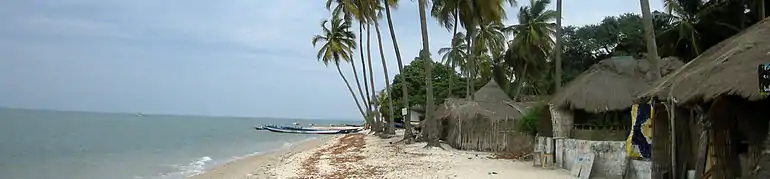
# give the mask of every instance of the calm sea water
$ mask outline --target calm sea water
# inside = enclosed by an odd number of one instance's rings
[[[151,179],[182,178],[200,173],[206,169],[230,161],[262,152],[284,148],[295,143],[311,139],[313,135],[283,134],[254,130],[252,126],[264,124],[286,124],[297,122],[321,124],[342,123],[356,123],[356,121],[344,121],[322,120],[315,121],[283,119],[204,117],[158,115],[147,115],[69,112],[5,109],[0,108],[0,179],[131,179],[146,178]]]

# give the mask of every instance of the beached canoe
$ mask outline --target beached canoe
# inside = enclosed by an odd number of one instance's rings
[[[334,130],[319,130],[315,129],[303,128],[284,126],[264,126],[263,128],[266,130],[274,132],[285,133],[309,134],[344,134],[357,132],[360,130],[356,129],[352,129]]]

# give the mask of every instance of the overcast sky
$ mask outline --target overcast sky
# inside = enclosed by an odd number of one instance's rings
[[[361,118],[344,84],[333,67],[325,67],[315,59],[316,48],[309,43],[312,36],[320,32],[320,21],[329,17],[322,0],[135,0],[131,1],[87,0],[2,0],[0,6],[0,107],[116,112],[130,112],[230,116],[352,119]],[[595,24],[604,17],[629,12],[640,13],[639,0],[565,0],[563,23],[567,25]],[[393,20],[404,60],[411,61],[421,47],[420,30],[416,1],[402,0],[399,8],[395,10]],[[436,59],[437,49],[448,45],[450,33],[436,25],[435,21],[429,19],[428,26],[431,51]],[[382,32],[391,78],[397,70],[388,32]],[[385,86],[380,63],[375,63],[377,89]],[[516,22],[517,7],[508,9],[508,23]],[[660,0],[650,0],[653,9],[661,10],[662,6]],[[373,55],[373,61],[379,62],[378,55]],[[352,77],[349,68],[344,68],[348,75]],[[521,5],[527,5],[528,1],[520,0]]]

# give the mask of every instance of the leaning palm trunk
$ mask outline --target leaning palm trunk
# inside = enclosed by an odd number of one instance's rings
[[[358,76],[358,71],[356,70],[356,66],[353,60],[351,60],[349,61],[352,68],[353,73],[355,78],[358,90],[359,93],[362,101],[363,101],[365,105],[367,102],[364,97],[363,94],[363,92],[361,88],[361,84],[359,79]],[[373,120],[372,122],[370,118],[368,118],[368,110],[362,110],[362,116],[367,124],[372,124]],[[362,108],[360,103],[355,96],[357,105],[360,108]]]
[[[342,78],[346,85],[350,93],[354,100],[359,111],[362,116],[362,117],[366,118],[366,116],[355,93],[352,88],[349,82],[344,75],[341,70],[338,61],[335,65],[341,78]]]
[[[400,52],[397,41],[396,35],[393,27],[389,5],[388,0],[384,0],[386,16],[388,23],[389,30],[391,35],[391,39],[393,44],[398,66],[399,73],[403,74],[403,65]],[[413,142],[413,134],[411,130],[412,128],[408,114],[401,119],[404,123],[405,132],[404,133],[404,140],[407,144]],[[403,95],[402,99],[404,104],[404,108],[409,108],[409,96],[407,87],[408,87],[407,83],[402,83],[402,95]],[[403,77],[402,80],[406,80]]]
[[[476,29],[475,29],[476,19],[477,18],[471,18],[474,22],[470,24],[475,24],[470,27],[465,27],[468,34],[467,40],[468,50],[468,60],[467,65],[468,69],[468,89],[466,92],[467,98],[473,101],[474,97],[472,94],[475,89],[475,85],[476,69],[474,49],[475,43],[472,43],[472,37],[474,37]],[[473,12],[470,14],[475,14],[475,2],[471,0],[465,0],[468,4],[472,6],[471,8]],[[483,29],[483,24],[479,26]]]
[[[525,78],[524,76],[526,75],[528,67],[528,64],[526,63],[525,62],[523,70],[521,74],[522,75],[516,76],[517,85],[516,90],[513,99],[514,102],[517,101],[520,94],[524,85]]]
[[[421,32],[423,47],[421,52],[422,56],[425,60],[426,88],[426,92],[425,121],[425,125],[423,126],[423,130],[428,130],[433,131],[428,133],[427,138],[427,143],[426,147],[440,147],[438,139],[439,137],[439,132],[440,132],[437,119],[434,118],[433,113],[435,109],[434,105],[432,79],[433,81],[432,72],[432,61],[429,54],[429,41],[428,37],[426,19],[425,8],[426,4],[426,0],[419,0],[419,8],[421,28]]]
[[[367,24],[367,40],[366,44],[367,48],[367,63],[368,69],[371,94],[375,96],[376,92],[375,85],[373,76],[374,76],[372,63],[371,54],[371,28],[369,24]],[[382,132],[382,121],[380,117],[379,116],[381,115],[376,115],[374,114],[379,112],[377,108],[378,105],[373,105],[373,115],[375,123],[378,127],[375,133]]]
[[[388,98],[388,118],[385,119],[387,123],[385,132],[388,134],[395,134],[395,126],[393,118],[394,116],[393,108],[393,104],[391,96],[391,90],[389,76],[386,62],[382,45],[381,35],[380,28],[378,20],[374,20],[374,24],[376,32],[379,50],[381,61],[383,68],[384,76],[386,87],[385,86],[386,91],[386,95]]]
[[[651,71],[653,75],[652,81],[655,81],[661,77],[660,71],[659,60],[656,43],[654,29],[652,23],[652,16],[650,11],[649,2],[648,0],[640,0],[640,3],[642,12],[642,16],[646,46],[647,50],[647,57],[650,62],[651,66]]]
[[[555,31],[556,40],[555,45],[555,80],[554,79],[555,85],[555,89],[554,93],[560,90],[561,89],[562,73],[562,42],[561,44],[562,38],[561,32],[562,26],[561,27],[562,21],[562,0],[557,0],[557,9],[558,17],[556,21],[557,27]]]
[[[467,80],[466,85],[467,83],[466,90],[466,98],[473,100],[473,96],[472,94],[475,88],[474,86],[475,76],[474,72],[475,70],[475,55],[473,54],[473,50],[471,37],[474,32],[475,31],[471,29],[467,29],[468,35],[466,42],[468,46],[467,59],[466,68]]]
[[[364,100],[366,108],[367,120],[368,121],[370,125],[372,130],[375,131],[377,130],[377,126],[372,115],[371,101],[369,92],[368,83],[366,83],[367,74],[366,69],[366,63],[364,55],[364,49],[359,47],[362,66],[363,67],[362,72],[364,81],[363,85],[364,83],[365,96],[362,96],[362,100]],[[359,22],[359,37],[362,37],[363,33],[364,24],[363,22]],[[363,38],[359,38],[359,44],[363,44]],[[359,89],[360,91],[360,86]]]
[[[454,46],[454,37],[456,36],[457,32],[459,16],[459,9],[456,11],[458,11],[456,15],[455,16],[455,23],[453,29],[452,37],[450,44],[452,46]],[[449,84],[448,95],[449,97],[453,97],[453,90],[454,82],[455,80],[454,75],[451,75],[450,81]],[[454,63],[450,63],[449,65],[452,69],[453,74],[454,72],[456,67]]]

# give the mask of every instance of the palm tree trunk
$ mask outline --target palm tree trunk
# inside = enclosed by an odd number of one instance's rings
[[[394,108],[392,100],[390,83],[387,65],[384,54],[381,37],[380,26],[378,20],[375,20],[375,27],[381,61],[383,68],[384,76],[386,87],[386,95],[388,98],[388,118],[385,120],[388,124],[386,128],[386,134],[394,135],[395,133],[394,112],[393,113]]]
[[[466,63],[467,83],[466,81],[467,86],[466,91],[466,98],[473,100],[473,95],[472,95],[475,90],[475,84],[474,86],[475,78],[475,56],[472,44],[472,37],[475,32],[475,27],[471,27],[466,30],[468,33],[466,39],[468,47],[467,58],[468,58]]]
[[[458,13],[456,14],[455,15],[455,22],[451,40],[450,41],[450,46],[453,46],[454,44],[454,37],[456,36],[458,27],[459,13],[459,8],[457,11]],[[450,78],[448,93],[447,97],[453,97],[453,88],[455,79],[453,74]],[[455,72],[455,70],[456,66],[453,64],[448,65],[451,67],[453,73]]]
[[[365,105],[367,102],[363,94],[363,90],[362,90],[360,81],[358,75],[358,71],[356,70],[356,66],[353,60],[348,61],[350,62],[354,76],[354,78],[356,82],[359,94],[361,98]],[[373,121],[366,116],[368,116],[365,110],[362,117],[363,117],[366,122],[367,123],[371,125]],[[361,105],[357,100],[357,104],[359,105],[359,109]]]
[[[366,67],[366,63],[364,55],[364,48],[360,48],[359,47],[362,66],[362,71],[364,83],[365,96],[361,98],[365,99],[365,103],[368,121],[371,122],[370,124],[372,131],[376,131],[378,129],[376,124],[372,115],[371,101],[369,92],[368,83],[366,82],[367,76]],[[363,22],[359,22],[359,38],[359,44],[363,44],[363,32],[364,24]]]
[[[393,44],[398,66],[399,73],[402,74],[403,70],[403,64],[395,32],[393,27],[389,5],[388,0],[384,0],[385,6],[386,16],[391,37],[391,40]],[[404,123],[405,132],[404,133],[404,142],[408,144],[413,143],[414,136],[412,132],[412,128],[408,114],[401,119]],[[409,100],[408,87],[407,83],[402,83],[402,93],[403,97],[402,97],[404,108],[409,108]]]
[[[650,10],[649,4],[649,0],[640,0],[642,15],[643,24],[645,33],[644,32],[647,51],[647,57],[652,67],[651,71],[653,75],[652,81],[658,80],[661,76],[660,72],[659,59],[655,37],[654,31],[652,23],[652,16]]]
[[[351,86],[349,82],[346,78],[342,72],[340,68],[339,63],[335,63],[335,65],[341,78],[342,78],[346,85],[350,93],[354,100],[359,111],[364,118],[365,116],[365,114],[356,95]]]
[[[437,123],[438,121],[433,117],[433,113],[435,109],[433,89],[432,83],[433,79],[432,74],[432,67],[433,63],[430,57],[429,50],[430,52],[425,9],[426,7],[426,0],[418,0],[421,26],[422,46],[423,48],[421,52],[423,57],[425,61],[426,81],[426,95],[425,118],[426,125],[424,125],[423,130],[428,130],[433,131],[428,133],[427,143],[426,147],[440,147],[438,139],[439,137],[439,127]]]
[[[521,91],[524,86],[523,87],[525,77],[524,76],[526,75],[528,67],[528,64],[524,63],[524,68],[521,74],[516,76],[517,86],[516,91],[514,95],[513,100],[515,102],[517,101]]]
[[[366,44],[367,48],[367,63],[371,90],[371,94],[374,98],[376,94],[376,90],[373,76],[374,76],[372,63],[371,54],[371,28],[369,24],[367,24],[367,40]],[[382,132],[382,121],[379,117],[379,115],[373,115],[375,122],[378,127],[376,132],[374,133],[381,132]],[[373,110],[375,113],[379,112],[377,109],[377,105],[373,104]]]
[[[558,17],[556,21],[557,25],[557,28],[555,32],[556,39],[555,46],[555,66],[556,64],[555,71],[555,89],[554,93],[559,91],[561,89],[562,79],[562,43],[561,45],[562,37],[561,33],[562,29],[562,0],[557,0],[557,9]]]

